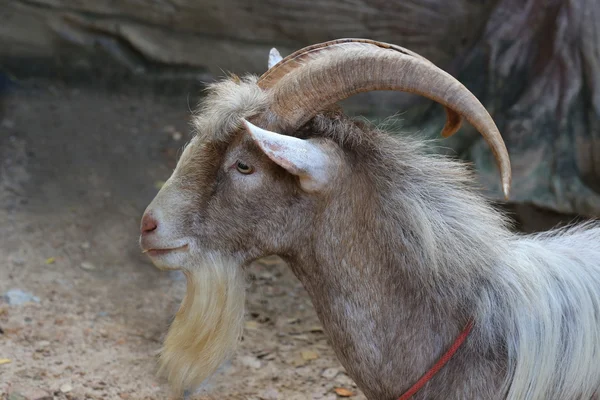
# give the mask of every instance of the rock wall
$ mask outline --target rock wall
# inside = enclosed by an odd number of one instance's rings
[[[220,75],[222,71],[262,73],[266,67],[266,55],[271,47],[277,47],[283,55],[306,45],[341,37],[365,37],[398,43],[418,51],[435,62],[446,65],[474,41],[483,28],[494,1],[455,0],[450,1],[428,0],[399,1],[375,0],[154,0],[0,0],[0,56],[25,57],[50,57],[79,49],[105,53],[133,71],[147,71],[159,67]]]
[[[155,78],[182,78],[203,82],[222,75],[224,71],[261,73],[265,71],[269,49],[276,46],[284,56],[306,45],[341,37],[364,37],[399,44],[420,53],[454,75],[478,96],[494,117],[505,139],[512,160],[514,180],[511,201],[531,204],[561,212],[600,217],[600,0],[205,0],[0,0],[0,65],[18,65],[17,70],[39,73],[50,67],[68,70],[79,69],[89,81],[89,69],[99,72],[122,69],[136,76]],[[403,130],[422,133],[431,137],[438,134],[445,116],[440,107],[403,93],[358,95],[351,104],[354,111],[376,119],[402,110]],[[502,200],[497,171],[487,144],[466,124],[459,134],[441,145],[451,153],[474,162],[480,178],[490,197]]]

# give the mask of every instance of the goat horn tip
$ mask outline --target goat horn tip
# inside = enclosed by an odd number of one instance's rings
[[[509,200],[510,190],[510,183],[508,182],[504,182],[503,185],[503,191],[505,199],[505,200]]]

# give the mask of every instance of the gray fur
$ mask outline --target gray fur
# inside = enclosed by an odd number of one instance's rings
[[[261,126],[267,117],[260,116],[270,100],[250,78],[228,80],[214,85],[194,121],[199,135],[190,143],[161,199],[161,206],[169,207],[169,223],[191,243],[189,251],[215,251],[236,256],[245,265],[268,254],[277,254],[286,260],[307,290],[340,361],[370,400],[394,400],[420,378],[448,348],[472,316],[475,322],[473,332],[454,357],[414,398],[419,399],[590,399],[600,386],[600,227],[596,222],[534,236],[512,233],[505,217],[490,205],[474,185],[474,176],[462,163],[425,153],[423,140],[387,133],[361,122],[352,121],[334,109],[318,115],[298,132],[279,132],[305,139],[312,138],[335,144],[345,162],[324,193],[303,193],[296,178],[268,159],[241,128],[241,117]],[[256,167],[256,174],[239,177],[230,166],[239,158]]]

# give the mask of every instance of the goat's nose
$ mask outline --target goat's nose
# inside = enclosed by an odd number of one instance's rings
[[[158,223],[154,217],[149,213],[145,213],[142,219],[141,227],[141,231],[142,235],[147,234],[157,229],[158,225]]]

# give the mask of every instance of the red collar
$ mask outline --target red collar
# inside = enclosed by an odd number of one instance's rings
[[[453,356],[467,338],[473,326],[473,321],[471,318],[466,326],[448,350],[431,369],[424,374],[418,381],[401,396],[398,400],[408,400],[422,388]]]

